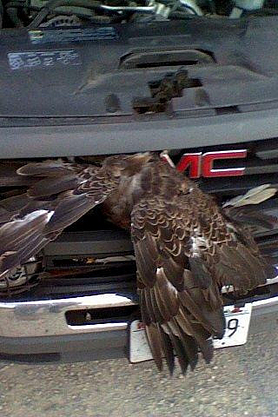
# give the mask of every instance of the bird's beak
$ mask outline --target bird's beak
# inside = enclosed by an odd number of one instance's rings
[[[127,161],[128,159],[128,165],[127,170],[133,174],[140,171],[144,166],[144,165],[148,163],[152,157],[151,153],[147,152],[145,153],[139,153],[134,155],[128,156]]]

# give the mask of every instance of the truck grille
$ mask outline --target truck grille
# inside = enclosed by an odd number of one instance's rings
[[[264,184],[271,184],[278,188],[278,138],[270,139],[241,144],[230,144],[219,146],[186,149],[186,153],[195,152],[207,153],[205,152],[246,149],[248,157],[244,160],[234,160],[216,161],[214,168],[235,168],[245,166],[245,176],[214,178],[201,178],[198,182],[200,187],[205,191],[214,194],[220,204],[231,198],[244,193],[254,187]],[[278,228],[270,231],[262,230],[257,235],[257,240],[262,251],[271,258],[273,262],[278,264]],[[278,217],[278,195],[259,205],[256,209],[268,214]],[[179,153],[176,157],[176,162],[181,157],[182,153]]]
[[[103,219],[99,209],[87,215],[61,235],[58,240],[48,245],[43,252],[43,261],[44,267],[41,276],[40,285],[23,294],[5,294],[15,300],[29,300],[53,297],[60,298],[92,294],[115,293],[134,297],[136,290],[135,280],[136,270],[131,241],[127,233],[113,227]],[[251,188],[263,184],[270,183],[278,187],[278,139],[269,139],[249,143],[187,149],[185,153],[194,152],[205,152],[243,149],[247,149],[247,157],[244,163],[246,168],[245,175],[240,177],[202,178],[197,181],[203,190],[214,194],[220,203],[245,192]],[[262,251],[271,258],[271,262],[278,264],[278,227],[275,231],[260,230],[256,237]],[[278,217],[278,196],[262,204],[257,208],[261,211]],[[217,161],[215,168],[234,168],[243,166],[243,160],[228,160],[224,161]],[[177,163],[185,150],[175,151],[173,159]],[[3,179],[0,174],[0,187]],[[6,183],[5,187],[4,191],[8,189]],[[15,185],[10,183],[8,187]]]

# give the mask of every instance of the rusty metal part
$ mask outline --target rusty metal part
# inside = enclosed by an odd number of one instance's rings
[[[181,97],[184,89],[199,86],[199,80],[192,79],[188,77],[188,72],[185,70],[180,70],[178,72],[166,75],[163,79],[149,83],[150,93],[151,91],[151,97],[138,98],[134,100],[133,105],[134,110],[139,113],[144,113],[151,112],[156,113],[163,112],[167,110],[168,105],[172,98],[177,97]]]

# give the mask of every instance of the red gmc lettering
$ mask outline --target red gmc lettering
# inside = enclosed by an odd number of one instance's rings
[[[216,160],[232,159],[245,158],[247,155],[247,150],[236,150],[234,151],[228,151],[210,152],[203,154],[202,161],[202,173],[203,177],[218,177],[235,176],[239,176],[244,175],[245,167],[240,168],[224,169],[213,169],[213,162]]]
[[[201,175],[201,163],[202,153],[185,153],[182,157],[177,166],[177,170],[181,172],[185,171],[189,166],[189,177],[192,178],[199,178]]]
[[[189,168],[189,178],[199,178],[201,175],[208,178],[215,177],[221,177],[240,176],[244,175],[245,169],[244,167],[239,168],[235,168],[215,169],[213,166],[214,161],[217,160],[234,159],[245,158],[247,155],[247,150],[235,150],[231,151],[224,151],[208,152],[202,155],[201,153],[192,153],[184,154],[177,166],[177,169],[182,172]]]

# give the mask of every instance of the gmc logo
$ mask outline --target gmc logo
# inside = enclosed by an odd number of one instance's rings
[[[184,170],[189,169],[189,178],[199,178],[202,176],[207,178],[216,177],[225,177],[240,176],[244,175],[245,169],[244,167],[238,168],[228,168],[218,169],[214,168],[214,161],[219,160],[246,158],[247,154],[247,150],[242,150],[224,151],[208,152],[203,154],[199,152],[200,153],[185,153],[182,157],[177,166],[177,170],[181,172],[186,171]]]

